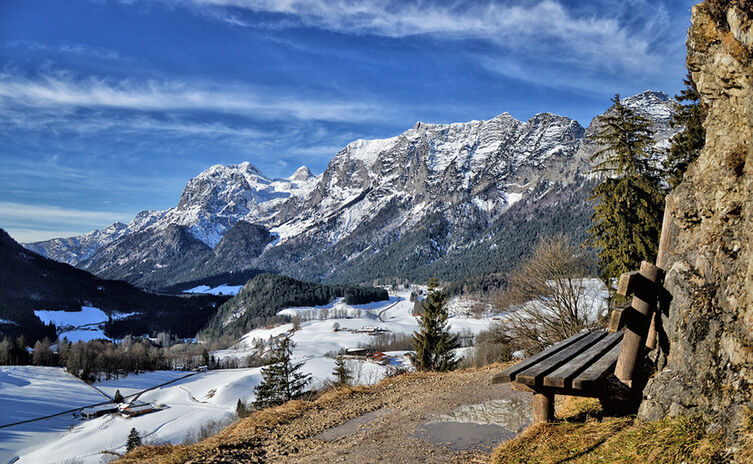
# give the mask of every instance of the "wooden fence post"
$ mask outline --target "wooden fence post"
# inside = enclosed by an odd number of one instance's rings
[[[631,305],[639,317],[633,319],[625,327],[621,350],[616,364],[615,373],[616,377],[628,386],[632,386],[633,372],[641,350],[645,346],[651,313],[656,310],[657,294],[656,284],[661,280],[663,272],[661,268],[647,262],[642,261],[639,274],[632,273],[624,274],[627,278],[621,280],[618,292],[623,290],[627,293],[634,293]]]
[[[656,261],[656,266],[664,269],[664,261],[668,252],[671,240],[671,216],[672,206],[668,197],[665,203],[665,205],[658,251]],[[657,341],[656,322],[657,313],[654,311],[651,316],[651,320],[646,341],[646,347],[650,350],[656,348]]]

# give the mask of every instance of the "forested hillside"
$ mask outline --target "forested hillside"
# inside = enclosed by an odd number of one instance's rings
[[[222,305],[199,336],[209,338],[227,334],[239,336],[255,328],[266,325],[271,318],[275,318],[278,311],[287,307],[325,305],[342,296],[348,304],[359,304],[389,299],[387,291],[381,288],[338,285],[326,285],[298,280],[285,276],[270,274],[261,274],[249,281],[236,296]]]
[[[20,246],[4,230],[0,229],[0,318],[0,337],[24,335],[28,344],[46,337],[52,340],[56,339],[55,328],[44,326],[35,314],[35,310],[60,310],[77,311],[83,306],[95,306],[110,315],[117,313],[139,313],[135,316],[108,324],[108,330],[112,335],[121,336],[128,333],[138,335],[160,331],[165,331],[181,337],[193,337],[212,315],[217,307],[228,298],[206,295],[185,297],[152,294],[141,290],[126,282],[100,279],[85,271],[40,256]]]

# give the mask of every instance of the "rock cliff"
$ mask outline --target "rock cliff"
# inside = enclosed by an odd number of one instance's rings
[[[753,407],[753,67],[753,13],[749,0],[731,1],[707,1],[694,7],[692,24],[687,39],[687,63],[709,112],[704,124],[706,129],[706,144],[698,160],[690,166],[683,181],[668,198],[668,207],[671,214],[671,242],[669,251],[660,265],[667,271],[665,286],[673,296],[668,311],[661,315],[660,346],[661,370],[648,382],[638,416],[650,420],[672,415],[701,413],[714,431],[722,431],[733,444],[748,407]]]

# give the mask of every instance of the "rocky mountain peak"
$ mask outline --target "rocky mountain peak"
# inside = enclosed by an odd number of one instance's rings
[[[313,177],[312,173],[306,165],[300,167],[295,171],[293,175],[288,178],[293,181],[305,181]]]
[[[645,114],[655,121],[660,121],[663,123],[669,123],[673,113],[673,103],[668,95],[663,92],[652,90],[647,90],[639,94],[621,99],[622,104]]]

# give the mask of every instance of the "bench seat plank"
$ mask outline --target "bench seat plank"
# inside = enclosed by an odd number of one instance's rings
[[[571,388],[573,379],[580,373],[596,362],[613,348],[617,344],[619,344],[622,338],[622,331],[615,333],[611,333],[600,340],[589,348],[582,352],[554,371],[546,375],[543,380],[543,385],[546,386],[564,388]]]
[[[516,377],[516,382],[531,386],[542,385],[543,376],[555,370],[572,359],[607,335],[604,330],[597,330],[590,333],[586,336],[562,350],[521,372]]]
[[[573,379],[572,388],[575,389],[583,390],[595,387],[600,380],[610,374],[614,373],[614,368],[620,353],[622,343],[618,343],[613,347],[595,363],[590,366],[583,372]]]
[[[553,345],[547,349],[517,364],[506,369],[492,378],[492,383],[506,383],[515,380],[517,374],[540,361],[545,359],[566,348],[589,334],[589,332],[583,332]]]

